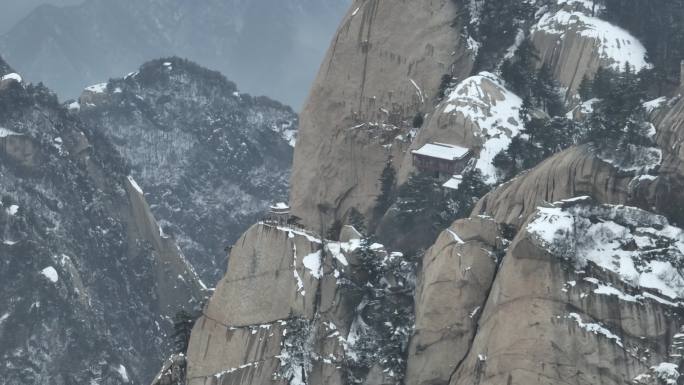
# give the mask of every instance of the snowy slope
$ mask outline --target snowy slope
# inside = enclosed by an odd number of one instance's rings
[[[561,9],[557,11],[544,13],[538,23],[530,29],[532,33],[541,32],[558,36],[558,40],[563,40],[567,34],[575,34],[593,40],[597,47],[598,52],[605,63],[615,70],[623,70],[627,62],[637,70],[652,67],[646,60],[647,53],[645,48],[641,42],[627,31],[598,18],[588,15],[584,12]]]
[[[178,241],[182,249],[208,284],[216,283],[225,271],[226,247],[232,244],[247,227],[260,218],[272,202],[287,200],[288,182],[294,142],[296,138],[297,116],[290,108],[264,97],[256,98],[238,92],[237,86],[218,73],[178,58],[153,60],[141,66],[140,70],[122,79],[116,79],[104,84],[87,88],[80,99],[80,116],[112,140],[120,153],[132,166],[132,175],[139,183],[166,233]]]
[[[171,317],[180,309],[198,306],[198,284],[191,274],[180,274],[177,263],[184,264],[182,257],[175,249],[168,253],[156,243],[146,224],[153,223],[153,219],[145,215],[145,202],[125,184],[129,168],[106,139],[60,106],[55,95],[43,86],[19,85],[0,90],[0,238],[0,383],[11,385],[26,384],[56,385],[79,384],[147,384],[168,352],[169,333],[172,327]],[[0,59],[0,72],[6,64]]]
[[[468,121],[472,123],[474,128],[480,129],[473,134],[479,137],[481,141],[476,167],[481,171],[487,183],[493,184],[498,181],[496,169],[493,164],[494,157],[500,152],[508,148],[512,138],[519,134],[523,127],[519,117],[522,99],[507,89],[500,78],[494,74],[486,72],[462,80],[447,97],[446,104],[442,112],[446,114],[460,114]]]
[[[616,274],[626,283],[636,288],[649,289],[666,297],[668,301],[676,301],[684,296],[684,277],[679,273],[684,259],[684,231],[669,224],[665,218],[633,207],[604,205],[592,206],[584,197],[566,202],[559,202],[556,206],[539,208],[537,216],[527,225],[527,230],[538,238],[550,252],[573,262],[577,269],[583,269],[592,264]],[[603,288],[604,292],[610,289]]]

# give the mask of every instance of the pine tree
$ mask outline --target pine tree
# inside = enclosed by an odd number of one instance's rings
[[[177,353],[186,353],[187,351],[192,329],[196,320],[194,316],[185,310],[181,310],[174,316],[174,333],[173,335],[175,348]]]
[[[626,29],[643,42],[649,54],[648,60],[655,65],[653,79],[656,83],[649,86],[656,86],[661,95],[664,89],[678,85],[680,62],[684,57],[684,2],[668,0],[604,0],[604,10],[600,17]]]
[[[396,187],[396,173],[390,158],[387,162],[382,172],[380,179],[381,192],[376,201],[375,214],[377,219],[378,218],[383,215],[388,210],[392,203],[394,191]]]
[[[359,262],[358,273],[353,275],[354,288],[361,297],[361,305],[356,309],[354,329],[356,336],[354,343],[349,348],[353,350],[355,357],[352,361],[348,373],[351,379],[362,377],[372,366],[379,365],[387,375],[394,378],[397,384],[401,383],[405,370],[408,343],[414,322],[413,299],[415,288],[415,280],[416,260],[398,253],[388,253],[375,246],[371,237],[365,237],[357,250],[357,254]]]
[[[443,201],[441,185],[431,176],[425,173],[418,173],[410,176],[408,180],[399,190],[397,200],[398,215],[401,223],[405,229],[409,229],[411,224],[419,217],[431,217],[436,215],[437,209],[439,202]]]
[[[552,116],[562,114],[564,106],[557,83],[550,68],[545,63],[537,70],[537,64],[540,59],[539,54],[530,39],[524,39],[517,49],[513,57],[505,60],[501,66],[501,76],[506,82],[507,87],[524,100],[526,111],[531,111],[532,108],[540,108]]]
[[[651,142],[650,134],[651,126],[647,119],[647,115],[643,106],[646,95],[641,74],[636,74],[627,63],[621,73],[613,73],[608,70],[602,70],[598,72],[593,83],[593,88],[601,99],[594,105],[594,109],[588,120],[589,130],[587,136],[588,140],[593,142],[605,149],[609,147],[616,149],[615,145],[619,142],[621,150],[630,144],[645,145]]]
[[[533,19],[534,13],[534,6],[526,1],[512,0],[483,0],[480,6],[479,12],[480,16],[479,22],[474,26],[470,26],[469,31],[474,38],[482,43],[476,59],[475,68],[478,70],[487,69],[491,70],[499,60],[501,54],[514,43],[519,28],[526,22]]]
[[[485,195],[489,191],[489,187],[484,181],[484,177],[479,169],[474,168],[464,172],[461,177],[462,179],[461,183],[455,191],[450,192],[447,199],[444,203],[436,224],[440,230],[444,229],[451,225],[454,221],[460,218],[467,217],[478,199]]]
[[[578,93],[582,101],[586,101],[592,99],[594,96],[592,81],[587,75],[585,75],[582,80],[580,84],[578,89]]]
[[[563,109],[564,105],[559,92],[559,87],[555,80],[554,76],[546,63],[544,63],[536,73],[534,84],[532,86],[532,94],[537,101],[536,105],[543,109],[549,116],[557,116],[563,113]]]
[[[611,94],[613,90],[613,76],[611,71],[601,66],[597,71],[594,77],[592,84],[592,89],[594,97],[603,99]]]
[[[505,60],[501,66],[501,76],[506,82],[508,87],[519,96],[523,98],[531,97],[532,93],[532,86],[535,80],[535,72],[536,64],[540,59],[539,54],[530,39],[524,39],[518,47],[513,57]]]
[[[348,223],[356,229],[359,233],[364,234],[367,232],[367,229],[364,216],[355,208],[352,208],[349,213],[348,219]]]

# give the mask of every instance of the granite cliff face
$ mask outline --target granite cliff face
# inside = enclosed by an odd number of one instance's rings
[[[387,251],[381,244],[365,242],[353,227],[347,226],[342,230],[339,242],[326,240],[309,231],[273,222],[264,222],[256,225],[246,232],[233,249],[227,274],[219,285],[193,330],[188,353],[187,384],[227,383],[272,384],[302,384],[395,383],[402,379],[405,360],[391,353],[407,344],[410,332],[411,314],[410,292],[414,283],[413,264],[405,261],[401,253]]]
[[[0,289],[3,294],[0,300],[0,377],[5,384],[71,384],[76,383],[139,384],[148,382],[168,351],[168,336],[172,330],[172,317],[180,310],[198,307],[205,295],[202,283],[173,240],[164,235],[151,212],[141,189],[129,174],[129,167],[105,138],[60,106],[55,95],[45,87],[26,84],[0,59],[0,159],[0,193],[2,200],[0,215]]]
[[[637,69],[647,68],[651,66],[646,60],[646,50],[641,42],[624,29],[615,26],[597,17],[603,7],[598,3],[579,1],[558,1],[546,9],[531,30],[530,38],[538,49],[542,61],[551,67],[557,80],[566,88],[565,96],[569,99],[574,97],[584,77],[592,78],[599,67],[607,67],[620,70],[628,63]]]
[[[430,111],[438,95],[443,75],[465,78],[471,70],[473,57],[460,34],[457,5],[451,0],[401,2],[373,1],[354,1],[339,28],[311,90],[308,100],[300,116],[300,141],[295,151],[292,180],[291,205],[295,214],[303,219],[308,226],[317,230],[325,230],[336,220],[344,219],[352,207],[367,215],[372,208],[374,198],[380,194],[378,179],[388,159],[399,162],[411,141],[414,118]]]
[[[655,373],[651,368],[678,368],[681,364],[678,353],[682,317],[678,301],[681,276],[668,263],[670,251],[680,260],[681,229],[669,227],[665,218],[630,207],[597,205],[588,200],[575,200],[538,208],[506,248],[505,255],[474,253],[467,248],[479,239],[471,240],[469,232],[481,229],[479,222],[491,219],[470,219],[456,225],[455,234],[464,233],[464,238],[453,247],[461,250],[455,262],[465,264],[467,273],[453,274],[447,285],[428,268],[425,272],[423,288],[441,282],[443,302],[417,301],[417,314],[457,315],[453,326],[434,321],[439,317],[429,317],[426,325],[416,322],[417,331],[412,343],[417,345],[408,362],[430,363],[428,372],[421,366],[408,374],[415,384],[445,383],[454,384],[479,383],[563,383],[569,376],[578,384],[667,383],[663,373]],[[433,328],[447,336],[436,348],[420,350],[421,336],[436,332]],[[448,252],[439,254],[434,264],[452,258]],[[431,361],[432,357],[442,357],[453,353],[445,362]],[[654,251],[660,241],[668,245],[665,250]],[[490,273],[493,260],[499,265],[495,275]],[[472,290],[473,294],[460,296],[464,289]],[[635,248],[625,246],[636,241]]]
[[[228,272],[194,329],[187,359],[190,384],[452,384],[676,384],[681,382],[684,315],[682,311],[684,242],[679,205],[682,167],[681,143],[684,104],[679,96],[666,95],[645,105],[649,113],[648,159],[621,160],[595,140],[551,150],[548,158],[508,180],[496,165],[495,156],[510,148],[515,140],[528,140],[525,102],[498,68],[475,68],[478,46],[459,16],[465,13],[476,19],[488,2],[428,1],[400,2],[356,1],[340,27],[301,116],[301,128],[293,166],[291,205],[308,230],[279,223],[260,223],[248,231],[233,248]],[[369,237],[346,227],[335,242],[335,221],[363,226],[353,208],[369,222],[386,213],[373,212],[384,187],[379,179],[389,163],[396,171],[396,183],[405,186],[416,171],[410,151],[435,141],[466,147],[473,155],[468,167],[482,174],[482,184],[492,191],[477,201],[471,214],[454,222],[414,258],[378,244],[362,246]],[[599,67],[622,68],[627,61],[635,68],[650,68],[643,45],[628,32],[603,21],[590,1],[531,2],[534,18],[520,23],[520,36],[498,59],[510,58],[526,36],[540,53],[537,68],[546,63],[565,103],[562,119],[581,121],[591,114],[591,103],[579,105],[578,87],[585,76],[591,78]],[[367,301],[345,288],[344,281],[370,275],[369,254],[382,266],[392,256],[411,271],[401,285],[389,286],[413,299],[395,302],[390,314],[410,311],[408,334],[402,334],[404,324],[387,320],[397,338],[376,338],[381,345],[399,341],[399,348],[392,353],[397,366],[384,357],[363,355],[358,332],[359,319],[368,325]],[[407,227],[395,236],[413,243],[422,229]],[[355,365],[360,354],[369,364],[360,372]],[[527,114],[547,118],[543,110]]]

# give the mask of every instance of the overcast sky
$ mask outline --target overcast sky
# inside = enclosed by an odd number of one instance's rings
[[[43,4],[66,5],[78,4],[85,0],[0,0],[0,35],[6,32],[20,20],[24,17],[28,15],[29,12],[39,5]]]

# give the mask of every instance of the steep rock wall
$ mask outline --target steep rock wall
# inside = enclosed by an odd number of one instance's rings
[[[317,230],[326,227],[354,206],[366,214],[373,205],[373,198],[379,194],[378,178],[390,154],[397,160],[407,145],[407,137],[414,115],[431,111],[443,75],[450,74],[461,79],[471,71],[472,59],[460,37],[455,2],[448,0],[392,1],[384,0],[359,0],[354,2],[338,31],[323,63],[300,118],[300,131],[293,167],[291,205],[295,214],[303,218],[308,226]]]
[[[551,216],[542,210],[536,211],[508,247],[498,268],[485,268],[486,274],[482,275],[482,267],[493,263],[490,254],[467,246],[474,240],[466,228],[478,229],[490,219],[477,219],[481,224],[460,221],[442,234],[435,247],[447,251],[435,255],[434,249],[428,252],[425,271],[420,282],[416,298],[417,328],[409,355],[409,374],[412,384],[562,384],[570,378],[577,384],[618,384],[656,379],[651,369],[669,361],[678,366],[677,334],[683,323],[677,302],[666,295],[628,284],[621,275],[591,263],[580,263],[571,252],[567,255],[545,241],[537,232],[554,236],[554,229],[566,229],[560,210],[553,209]],[[585,221],[586,226],[612,226],[611,220],[623,220],[635,226],[654,226],[655,235],[664,223],[662,218],[636,209],[614,206],[607,208],[588,203],[574,215],[599,216],[600,222]],[[425,323],[421,324],[421,313],[434,315],[430,321],[438,326],[440,318],[434,310],[444,310],[453,325],[442,330],[452,334],[421,350],[416,348],[425,340]],[[601,248],[601,238],[593,238],[597,243],[585,243],[578,231],[560,239],[577,241],[572,247],[582,248],[582,257],[595,248]],[[440,260],[455,269],[465,262],[469,268],[445,276],[433,273]],[[456,245],[455,254],[440,246],[446,241]],[[621,251],[607,248],[597,255]],[[541,226],[531,226],[542,216]],[[456,232],[463,243],[454,242]],[[601,216],[608,211],[614,216]],[[635,253],[639,255],[642,244]]]
[[[628,204],[631,200],[630,193],[635,187],[632,183],[635,179],[634,174],[623,174],[611,165],[597,157],[592,147],[588,145],[573,147],[548,159],[533,169],[504,184],[481,199],[473,210],[473,215],[487,215],[492,217],[499,223],[520,227],[541,203],[553,202],[582,195],[590,195],[600,202]]]
[[[599,12],[601,7],[587,2],[561,1],[558,7],[552,7],[542,14],[537,24],[532,27],[530,38],[540,54],[540,61],[547,64],[553,72],[555,78],[566,90],[566,98],[569,102],[575,96],[580,84],[585,76],[591,79],[600,66],[622,71],[626,63],[637,70],[650,67],[646,60],[646,50],[639,40],[623,29],[602,20],[595,16]]]
[[[474,218],[457,221],[449,230],[442,233],[433,246],[426,252],[416,294],[416,318],[415,331],[410,343],[406,383],[418,385],[437,384],[446,384],[461,360],[467,356],[469,346],[477,331],[477,320],[486,300],[495,276],[497,265],[496,250],[502,248],[502,241],[497,224],[493,220],[484,218]]]
[[[15,81],[0,92],[0,252],[3,256],[0,266],[0,309],[0,379],[7,384],[65,384],[98,382],[105,378],[108,383],[148,383],[168,351],[174,315],[181,309],[190,311],[201,302],[205,289],[170,237],[165,237],[151,213],[143,193],[128,175],[128,167],[108,141],[59,104],[55,95],[45,87]],[[0,77],[5,63],[0,60]]]
[[[342,345],[350,324],[351,309],[346,308],[345,300],[340,298],[336,281],[347,260],[334,258],[331,253],[324,253],[322,241],[309,233],[271,223],[262,223],[254,226],[243,235],[233,248],[226,277],[221,281],[193,330],[188,351],[188,381],[189,385],[220,384],[287,384],[291,373],[286,371],[295,359],[287,353],[290,336],[301,337],[304,343],[295,350],[313,367],[302,366],[299,375],[305,370],[309,375],[308,383],[342,384],[339,363],[343,361]]]
[[[684,99],[677,95],[658,115],[656,140],[663,152],[663,161],[658,178],[654,181],[653,186],[650,190],[652,204],[661,212],[665,212],[680,224],[684,219],[684,209],[672,203],[681,200],[684,186]]]

